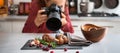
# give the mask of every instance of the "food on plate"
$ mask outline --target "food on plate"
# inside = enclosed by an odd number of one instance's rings
[[[42,47],[43,51],[49,51],[51,49],[48,47],[43,47],[43,49]]]
[[[43,44],[40,44],[36,46],[39,48],[42,48],[43,46]]]
[[[35,39],[33,40],[29,43],[29,45],[30,47],[40,44],[40,41],[36,39]]]
[[[68,37],[62,34],[60,34],[55,37],[51,36],[53,35],[47,34],[43,34],[42,39],[38,38],[36,38],[30,41],[29,46],[29,47],[33,47],[40,48],[44,51],[49,51],[51,47],[52,48],[56,48],[57,44],[60,45],[68,43]]]
[[[55,42],[60,45],[63,44],[64,44],[68,43],[68,39],[67,36],[66,36],[62,34],[56,35],[56,37],[55,38],[48,34],[44,34],[42,37],[43,40],[47,42]]]
[[[30,42],[29,45],[29,47],[31,47],[35,45],[34,42]]]
[[[33,40],[30,44],[34,46],[35,45],[36,45],[34,41]]]
[[[68,39],[67,36],[66,36],[62,34],[58,35],[56,35],[56,40],[57,44],[61,44],[59,45],[64,44],[68,43]]]
[[[48,34],[44,34],[42,37],[43,40],[47,42],[53,42],[54,40],[54,38]]]
[[[45,50],[46,47],[51,48],[49,47],[56,48],[56,43],[54,42],[47,42],[39,38],[35,38],[35,39],[30,41],[29,46],[29,47],[33,47],[40,48],[44,50]],[[47,51],[49,50],[47,49],[46,49]]]
[[[57,39],[60,41],[57,41],[57,44],[64,44],[64,38],[63,40],[62,35],[59,35]]]
[[[40,41],[38,39],[34,39],[33,42],[35,42],[36,45],[40,44]]]
[[[63,35],[62,37],[63,39],[65,44],[68,43],[68,39],[67,36]]]

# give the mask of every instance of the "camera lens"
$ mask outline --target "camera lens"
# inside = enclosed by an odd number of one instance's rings
[[[58,8],[60,7],[55,4],[53,4],[48,8],[46,10],[46,14],[47,12],[48,19],[46,23],[46,27],[50,30],[53,31],[57,31],[61,28],[62,24],[61,19],[61,8]]]
[[[46,25],[49,30],[56,31],[60,29],[62,25],[61,20],[57,18],[51,18],[47,20]]]

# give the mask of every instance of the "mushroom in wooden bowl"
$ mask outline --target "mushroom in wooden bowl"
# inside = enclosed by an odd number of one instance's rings
[[[81,30],[83,34],[86,39],[91,41],[94,42],[99,42],[102,38],[103,40],[104,35],[105,37],[106,32],[106,28],[104,27],[99,26],[92,24],[85,24],[81,26]]]

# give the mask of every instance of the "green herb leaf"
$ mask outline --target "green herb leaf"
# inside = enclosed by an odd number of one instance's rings
[[[34,38],[37,39],[41,42],[39,43],[43,43],[41,44],[46,45],[51,44],[52,48],[56,48],[57,45],[56,42],[51,42],[49,43],[39,38]]]

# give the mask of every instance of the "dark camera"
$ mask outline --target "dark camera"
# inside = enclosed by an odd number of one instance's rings
[[[51,4],[51,6],[47,7],[45,10],[45,14],[47,14],[48,18],[47,23],[46,21],[46,26],[49,30],[53,31],[57,31],[61,28],[62,24],[61,19],[61,8],[55,4]]]

